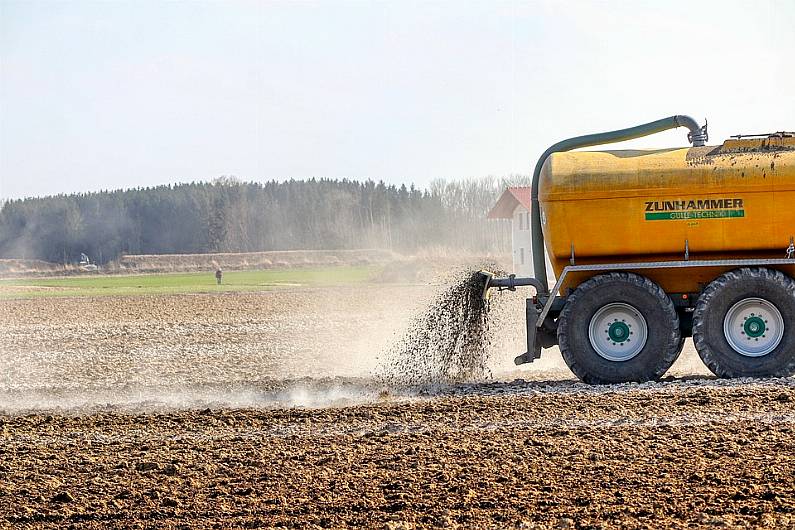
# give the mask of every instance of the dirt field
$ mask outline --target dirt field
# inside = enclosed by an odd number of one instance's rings
[[[552,351],[541,363],[517,369],[510,363],[522,345],[520,296],[499,299],[493,329],[514,332],[493,344],[491,363],[495,380],[449,387],[390,389],[371,377],[381,352],[430,296],[429,287],[398,285],[308,289],[248,294],[13,300],[0,301],[0,526],[15,527],[329,527],[362,526],[401,528],[420,526],[554,528],[795,527],[795,380],[728,382],[710,379],[688,346],[667,383],[593,388],[574,382]]]

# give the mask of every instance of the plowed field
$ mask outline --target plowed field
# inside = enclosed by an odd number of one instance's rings
[[[665,383],[590,387],[574,382],[553,351],[541,363],[515,370],[510,361],[522,348],[522,299],[501,297],[492,328],[505,333],[492,347],[493,380],[460,385],[402,389],[388,388],[370,376],[382,351],[430,296],[427,286],[363,286],[352,289],[324,288],[242,294],[0,300],[0,527],[160,527],[449,527],[590,528],[795,527],[795,380],[719,381],[709,378],[689,346]]]

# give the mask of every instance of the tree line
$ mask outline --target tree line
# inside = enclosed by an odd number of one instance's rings
[[[506,186],[526,182],[522,176],[503,179],[488,177],[461,181],[436,180],[426,189],[371,181],[321,179],[257,182],[241,182],[232,178],[219,178],[214,181],[12,200],[5,202],[0,209],[0,258],[36,258],[59,263],[75,263],[83,252],[99,263],[105,263],[125,254],[162,254],[283,250],[381,248],[410,253],[430,248],[440,248],[468,252],[506,252],[510,250],[510,225],[505,222],[485,220],[486,214]]]

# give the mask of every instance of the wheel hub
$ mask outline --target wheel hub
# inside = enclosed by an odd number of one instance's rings
[[[766,300],[759,298],[746,298],[736,303],[728,310],[724,319],[724,334],[727,341],[734,350],[742,355],[750,357],[760,357],[768,354],[774,350],[782,340],[784,331],[784,322],[780,312],[773,304]]]
[[[608,328],[608,335],[610,339],[614,342],[619,343],[624,342],[628,340],[630,335],[630,330],[628,325],[624,322],[619,322],[617,321],[610,324]]]
[[[744,332],[747,336],[749,340],[752,338],[757,338],[764,335],[766,330],[766,323],[760,317],[752,315],[749,319],[748,316],[743,325]]]

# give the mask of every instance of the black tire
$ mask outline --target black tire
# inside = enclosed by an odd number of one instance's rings
[[[560,350],[565,361],[574,374],[582,381],[591,384],[605,384],[657,380],[670,368],[678,356],[682,345],[678,315],[670,299],[660,287],[649,279],[632,273],[616,272],[593,277],[580,285],[568,298],[558,320],[558,337]],[[601,309],[612,303],[628,304],[644,317],[647,328],[646,343],[633,358],[617,361],[607,359],[594,348],[588,331],[592,320]]]
[[[725,273],[710,283],[698,299],[693,317],[693,339],[698,354],[709,369],[716,375],[723,378],[742,377],[783,377],[795,374],[795,281],[780,271],[764,268],[742,268]],[[730,344],[724,329],[724,321],[735,304],[747,299],[760,299],[773,305],[779,311],[783,326],[783,333],[775,349],[759,356],[744,355]]]

